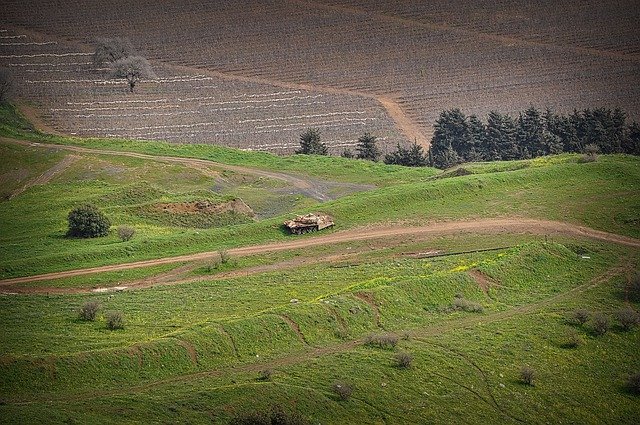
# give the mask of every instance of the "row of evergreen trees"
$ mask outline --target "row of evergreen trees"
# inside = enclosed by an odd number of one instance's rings
[[[444,110],[434,124],[434,134],[429,151],[425,154],[421,146],[414,143],[407,148],[398,144],[396,150],[384,156],[384,163],[418,167],[430,165],[439,168],[447,168],[463,162],[525,159],[564,152],[582,153],[586,152],[621,153],[640,155],[640,127],[637,123],[627,124],[626,115],[622,110],[601,108],[576,111],[567,116],[557,114],[548,109],[542,112],[531,106],[514,119],[510,115],[490,112],[485,123],[474,115],[467,116],[458,109]],[[348,149],[343,152],[343,157],[378,161],[382,155],[376,144],[378,140],[368,132],[358,139],[355,154]],[[311,128],[301,134],[299,154],[328,155],[328,148],[321,140],[319,130]]]
[[[531,106],[515,119],[508,115],[495,112],[489,113],[486,124],[473,115],[467,117],[458,109],[445,110],[441,113],[434,126],[434,134],[428,154],[430,165],[440,168],[446,168],[462,162],[524,159],[563,152],[584,152],[588,145],[604,153],[624,153],[640,155],[640,126],[635,122],[628,126],[626,120],[626,114],[620,109],[613,110],[604,108],[576,111],[567,116],[557,114],[550,110],[542,112]]]
[[[417,167],[428,165],[428,160],[421,146],[414,144],[407,148],[398,144],[396,151],[389,153],[384,156],[384,162],[388,164],[392,164]],[[382,154],[377,145],[377,138],[366,131],[357,141],[355,148],[355,153],[349,149],[345,149],[341,156],[347,158],[353,158],[377,161],[381,158]],[[319,129],[311,128],[300,134],[300,148],[294,153],[301,154],[328,155],[328,147],[321,140],[321,135]]]

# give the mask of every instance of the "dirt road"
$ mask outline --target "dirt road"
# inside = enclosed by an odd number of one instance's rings
[[[436,223],[415,227],[392,226],[381,228],[359,228],[323,235],[313,234],[301,237],[292,236],[290,241],[240,247],[227,250],[230,256],[236,257],[325,245],[371,239],[418,235],[427,236],[437,236],[464,233],[526,233],[544,235],[561,235],[594,239],[623,245],[640,249],[640,240],[626,236],[618,235],[568,223],[524,218],[497,218],[471,221],[457,221]],[[217,250],[192,254],[127,263],[29,276],[0,280],[0,288],[15,284],[71,277],[96,273],[118,271],[167,264],[210,259],[218,256]]]

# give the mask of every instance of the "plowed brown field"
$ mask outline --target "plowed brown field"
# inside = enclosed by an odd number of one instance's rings
[[[440,110],[455,107],[483,116],[491,110],[514,113],[531,105],[567,112],[579,107],[623,107],[636,121],[640,116],[640,36],[637,30],[640,12],[635,1],[575,3],[567,0],[523,3],[518,1],[434,2],[363,0],[214,1],[194,0],[172,3],[141,0],[137,2],[89,0],[66,8],[53,1],[6,0],[0,26],[7,36],[26,36],[2,40],[0,64],[33,76],[25,95],[32,100],[39,96],[33,85],[46,94],[40,105],[47,119],[66,132],[212,143],[289,153],[297,146],[297,135],[308,126],[320,127],[334,152],[353,145],[360,134],[367,130],[379,135],[387,146],[411,139],[427,145],[432,125]],[[73,40],[88,53],[90,42],[97,36],[126,36],[154,62],[160,74],[159,81],[141,85],[137,97],[128,97],[122,84],[106,83],[100,71],[91,69],[86,57],[66,56],[65,65],[56,63],[61,57],[21,56],[59,50]],[[67,79],[83,80],[77,83],[52,82]],[[28,31],[39,30],[40,39]]]

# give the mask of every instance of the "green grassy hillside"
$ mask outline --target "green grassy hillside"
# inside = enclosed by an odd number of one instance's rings
[[[635,423],[640,413],[640,399],[626,387],[628,376],[640,372],[640,328],[625,329],[616,317],[624,307],[638,312],[640,296],[634,286],[640,263],[638,247],[592,240],[586,235],[553,235],[505,229],[493,232],[395,235],[273,252],[122,270],[51,280],[0,285],[0,423],[225,423],[250,411],[268,411],[274,405],[302,414],[310,423],[334,424],[353,423]],[[282,241],[307,240],[348,230],[356,235],[385,226],[401,227],[457,220],[504,217],[556,220],[636,238],[640,237],[640,163],[636,157],[602,155],[596,162],[581,163],[575,154],[509,163],[465,164],[463,173],[396,167],[343,159],[296,156],[286,158],[209,146],[102,140],[71,139],[37,133],[11,107],[2,107],[0,133],[7,138],[59,144],[58,148],[1,140],[0,273],[3,278]],[[103,239],[65,239],[68,210],[83,202],[93,202],[109,216],[114,227],[128,224],[138,232],[131,241],[121,242],[114,231]],[[335,228],[297,238],[285,234],[279,225],[286,216],[309,211],[323,211],[335,217]],[[164,160],[64,150],[62,144],[179,157],[213,159],[217,164],[196,167]],[[334,195],[326,202],[293,190],[285,181],[234,169],[232,165],[290,174]],[[189,210],[194,202],[224,203],[241,197],[258,215],[206,214]],[[80,320],[78,310],[89,300],[101,304],[95,321]],[[123,312],[124,329],[107,329],[109,311]],[[354,389],[349,398],[341,399],[331,387],[338,381]],[[524,366],[534,369],[533,386],[523,383],[519,374]],[[409,367],[398,367],[396,356],[403,352],[412,358]],[[610,321],[605,333],[597,332],[598,315]],[[572,319],[577,310],[587,311],[584,325]]]

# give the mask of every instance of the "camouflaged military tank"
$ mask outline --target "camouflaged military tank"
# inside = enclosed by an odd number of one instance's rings
[[[294,219],[285,221],[284,226],[288,229],[291,234],[301,234],[318,231],[333,226],[334,224],[333,220],[329,216],[322,214],[315,214],[311,213],[302,216],[298,216]]]

